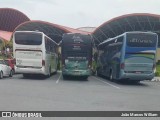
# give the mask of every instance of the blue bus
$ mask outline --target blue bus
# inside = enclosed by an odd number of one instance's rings
[[[110,80],[132,80],[136,82],[138,82],[144,80],[150,80],[154,78],[154,72],[156,64],[156,51],[158,43],[158,36],[156,33],[150,32],[142,32],[134,31],[132,32],[125,32],[125,33],[114,38],[108,39],[98,45],[98,49],[97,68],[97,75],[100,76],[104,76],[109,77]]]

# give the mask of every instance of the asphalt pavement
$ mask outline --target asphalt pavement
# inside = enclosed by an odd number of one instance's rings
[[[29,78],[25,78],[20,74],[15,74],[12,78],[6,77],[0,80],[0,111],[156,111],[160,110],[160,82],[146,81],[142,81],[139,83],[118,83],[112,82],[104,78],[94,76],[90,76],[87,81],[76,77],[69,78],[64,81],[60,71],[57,74],[53,75],[49,78],[45,78],[41,76],[34,76]],[[82,118],[85,119],[90,119],[88,118]],[[102,119],[107,119],[105,118],[99,118]],[[52,118],[47,118],[50,119]],[[63,118],[58,118],[61,119]]]

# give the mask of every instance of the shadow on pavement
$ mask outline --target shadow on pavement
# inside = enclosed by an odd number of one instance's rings
[[[120,81],[114,82],[121,85],[134,86],[140,86],[147,87],[149,85],[147,84],[146,84],[141,81],[138,82],[129,80],[123,80],[125,81]]]
[[[47,80],[49,77],[42,75],[29,75],[24,77],[23,74],[21,79],[22,79],[26,80],[24,79],[29,80]]]
[[[100,77],[107,81],[112,82],[116,84],[122,85],[135,86],[141,86],[146,87],[149,85],[147,84],[146,84],[141,81],[127,80],[114,81],[116,80],[113,81],[108,79],[110,78],[103,76]]]
[[[63,80],[68,81],[88,81],[88,78],[79,76],[68,76],[64,78],[62,76]]]

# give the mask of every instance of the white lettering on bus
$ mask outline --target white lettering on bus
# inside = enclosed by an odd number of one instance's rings
[[[153,41],[151,40],[143,40],[135,38],[133,38],[128,42],[135,43],[153,43]]]

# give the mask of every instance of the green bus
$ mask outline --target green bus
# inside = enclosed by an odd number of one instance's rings
[[[62,64],[62,74],[64,79],[66,79],[67,76],[83,76],[86,80],[91,73],[92,57],[92,39],[91,35],[88,34],[88,35],[77,33],[66,33],[68,34],[64,34],[62,38],[61,46],[62,52],[61,50]]]

